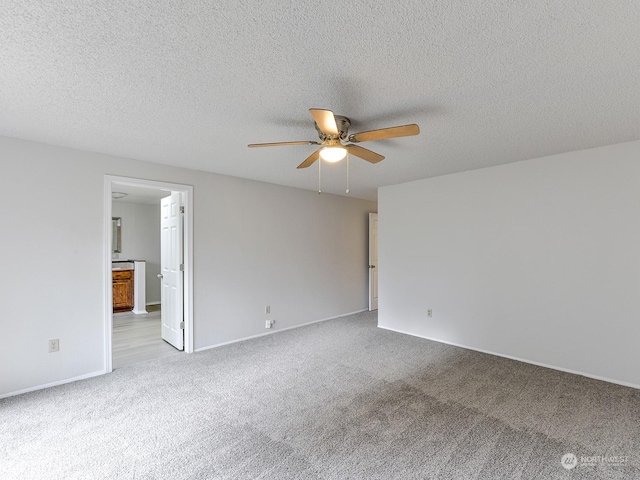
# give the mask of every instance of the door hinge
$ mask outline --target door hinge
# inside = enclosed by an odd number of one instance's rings
[[[183,329],[184,331],[185,326],[185,322],[183,321],[181,321],[180,324],[180,329]]]
[[[184,214],[185,212],[184,206],[180,206],[180,213]]]
[[[184,264],[180,264],[180,271],[184,271]]]

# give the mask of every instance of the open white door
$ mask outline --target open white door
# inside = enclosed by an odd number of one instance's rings
[[[162,282],[161,295],[161,308],[162,338],[179,350],[184,350],[184,336],[183,281],[183,232],[181,205],[181,192],[173,192],[170,196],[161,199],[161,272],[159,276]]]
[[[376,310],[378,309],[378,270],[377,266],[378,262],[378,213],[369,213],[369,311]]]

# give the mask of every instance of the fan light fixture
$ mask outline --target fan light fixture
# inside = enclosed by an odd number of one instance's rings
[[[345,148],[338,146],[331,146],[329,147],[325,147],[320,150],[319,155],[322,159],[328,162],[333,163],[337,162],[345,158],[347,154],[347,150]]]
[[[319,147],[296,168],[300,169],[307,168],[318,161],[318,190],[321,194],[321,170],[322,160],[331,163],[336,163],[346,158],[347,182],[346,193],[349,193],[349,163],[351,155],[360,158],[372,164],[382,161],[386,157],[356,144],[362,142],[417,135],[421,132],[417,124],[412,124],[367,131],[351,134],[347,134],[351,123],[350,119],[340,115],[335,115],[331,110],[312,108],[308,110],[313,118],[320,141],[302,141],[248,144],[249,148],[291,145],[318,145]],[[351,142],[343,145],[342,141]]]

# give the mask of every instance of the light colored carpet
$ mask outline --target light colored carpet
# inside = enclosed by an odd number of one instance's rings
[[[640,391],[377,329],[375,312],[355,315],[190,355],[177,355],[123,368],[105,376],[0,400],[0,479],[347,479],[469,479],[640,478]],[[559,462],[562,455],[570,452],[579,457],[627,456],[621,465],[580,463],[574,470],[565,470]]]

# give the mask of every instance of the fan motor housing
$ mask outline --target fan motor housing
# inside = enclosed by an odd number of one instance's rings
[[[334,115],[334,116],[339,133],[340,132],[339,136],[327,135],[323,133],[315,122],[314,123],[316,129],[318,133],[320,139],[323,141],[328,138],[338,138],[342,140],[346,139],[347,137],[348,130],[351,124],[350,119],[346,117],[338,115]]]

